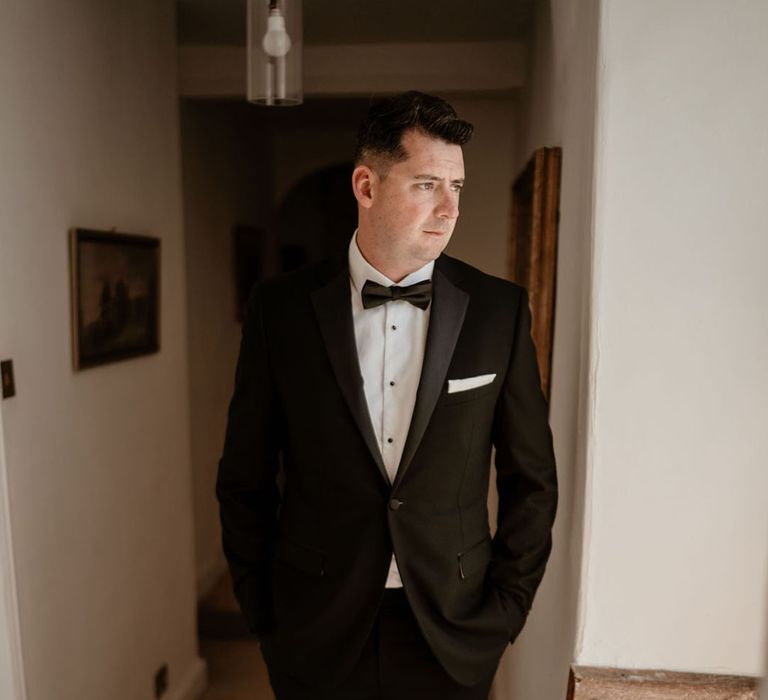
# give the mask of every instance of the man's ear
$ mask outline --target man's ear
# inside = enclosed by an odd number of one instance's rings
[[[354,170],[352,174],[352,186],[354,195],[360,205],[365,208],[371,208],[373,201],[373,189],[378,179],[377,174],[369,167],[365,165],[359,165]]]

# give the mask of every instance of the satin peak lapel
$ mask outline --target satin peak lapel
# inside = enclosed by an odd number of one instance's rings
[[[338,384],[369,450],[387,484],[390,483],[373,428],[364,391],[362,374],[359,363],[353,323],[348,263],[346,259],[327,284],[311,293],[312,301],[326,347]]]
[[[433,297],[421,376],[410,427],[393,486],[393,490],[397,488],[410,464],[425,432],[444,384],[447,373],[464,319],[470,296],[452,283],[436,264],[433,273]]]

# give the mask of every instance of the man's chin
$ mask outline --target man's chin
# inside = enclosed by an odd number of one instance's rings
[[[435,260],[442,254],[448,243],[450,236],[445,237],[433,242],[433,245],[427,246],[424,253],[426,261]]]
[[[443,251],[443,246],[438,249],[436,248],[429,250],[421,250],[412,257],[413,261],[418,261],[420,267],[425,265],[437,259]]]

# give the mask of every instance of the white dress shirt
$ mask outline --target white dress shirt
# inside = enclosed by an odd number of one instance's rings
[[[373,308],[363,309],[361,291],[367,279],[388,287],[396,284],[371,265],[363,256],[357,244],[357,230],[349,244],[349,258],[352,310],[358,357],[364,383],[364,391],[373,427],[390,482],[394,481],[412,418],[422,367],[431,307],[423,310],[404,300],[394,300]],[[405,286],[433,278],[434,260],[397,282],[398,286]],[[393,553],[385,587],[401,587],[402,583]]]

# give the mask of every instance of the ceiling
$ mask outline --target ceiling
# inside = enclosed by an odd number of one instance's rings
[[[408,2],[404,0],[303,0],[304,44],[341,44],[419,42],[445,42],[523,40],[527,36],[536,0],[434,0],[430,2]],[[246,0],[177,0],[177,43],[185,45],[246,45]]]

